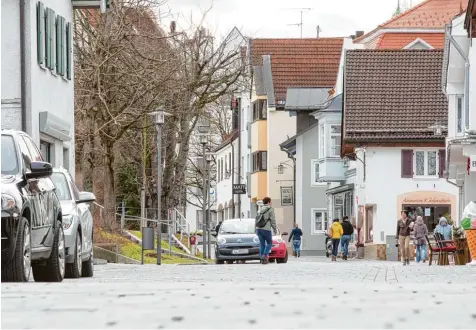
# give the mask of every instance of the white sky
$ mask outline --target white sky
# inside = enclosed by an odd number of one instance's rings
[[[303,37],[316,37],[316,26],[320,25],[321,30],[320,37],[346,37],[352,34],[357,30],[368,32],[387,20],[391,17],[397,6],[397,0],[260,0],[168,0],[163,9],[169,8],[179,27],[188,27],[191,16],[195,23],[201,19],[202,12],[213,6],[205,19],[205,25],[212,31],[218,32],[217,37],[224,36],[236,25],[246,36],[257,38],[300,38],[300,27],[287,25],[300,22],[300,8],[313,8],[309,11],[303,11]],[[167,30],[172,17],[163,15],[162,9],[162,16],[161,23]],[[402,0],[400,2],[415,5],[424,0]]]

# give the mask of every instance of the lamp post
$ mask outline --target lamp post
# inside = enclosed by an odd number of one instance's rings
[[[202,228],[203,242],[202,240],[203,248],[203,255],[206,259],[207,253],[206,254],[207,246],[208,221],[207,212],[207,196],[208,192],[207,185],[207,167],[206,152],[206,148],[210,127],[208,119],[202,118],[198,124],[197,128],[200,138],[200,142],[202,145],[202,185],[203,200],[202,203],[202,215],[203,219],[202,224]]]
[[[209,225],[211,212],[210,208],[211,200],[210,193],[211,189],[210,164],[212,160],[212,156],[209,154],[206,155],[207,169],[207,210],[206,214],[207,214],[206,220],[207,236],[207,240],[208,244],[207,249],[207,253],[206,258],[211,258],[211,240],[209,234]]]
[[[155,112],[151,113],[151,115],[155,115],[157,132],[157,187],[156,186],[157,192],[157,240],[157,265],[161,265],[161,204],[162,182],[162,170],[161,155],[162,147],[161,149],[162,139],[162,126],[164,123],[164,117],[166,114],[161,107]]]

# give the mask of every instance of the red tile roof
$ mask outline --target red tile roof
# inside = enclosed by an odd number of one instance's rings
[[[415,40],[419,38],[421,39],[436,49],[443,49],[444,45],[444,40],[445,38],[444,33],[383,33],[380,37],[375,49],[401,49],[403,48]]]
[[[286,100],[286,90],[290,87],[334,87],[337,77],[343,42],[343,38],[314,38],[310,39],[252,39],[251,44],[251,59],[253,65],[262,65],[262,55],[271,55],[271,67],[275,92],[276,103]]]
[[[393,141],[400,140],[433,139],[442,139],[434,135],[433,131],[428,128],[436,123],[447,126],[448,102],[441,88],[441,65],[443,58],[443,50],[348,50],[346,54],[346,58],[344,82],[344,101],[343,116],[344,130],[343,141],[350,142]]]
[[[425,0],[417,5],[392,18],[386,22],[380,25],[372,31],[354,40],[357,43],[368,37],[380,29],[418,28],[423,29],[441,29],[457,15],[465,11],[467,4],[467,0]]]

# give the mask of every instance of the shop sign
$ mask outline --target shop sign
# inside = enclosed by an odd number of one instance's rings
[[[476,155],[472,155],[471,157],[470,155],[469,171],[472,172],[476,172]]]
[[[451,200],[448,198],[404,198],[403,203],[416,204],[451,204]]]
[[[293,205],[293,187],[281,187],[281,205],[284,206],[288,206]]]

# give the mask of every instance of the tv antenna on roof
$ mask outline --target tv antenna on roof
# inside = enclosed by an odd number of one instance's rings
[[[288,8],[288,10],[300,10],[300,23],[288,24],[288,26],[300,26],[300,37],[302,38],[303,19],[303,12],[305,11],[309,11],[313,9],[311,8]]]

